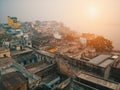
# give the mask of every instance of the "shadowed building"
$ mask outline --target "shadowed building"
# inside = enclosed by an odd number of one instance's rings
[[[42,49],[42,50],[45,49],[46,49],[54,45],[55,44],[54,39],[54,37],[49,35],[44,34],[46,35],[41,34],[37,34],[39,35],[33,36],[32,41],[32,47],[38,49]],[[38,36],[39,36],[39,37],[38,38]],[[43,48],[43,47],[44,47],[45,48]]]
[[[82,72],[79,72],[77,75],[69,79],[68,79],[59,85],[56,90],[120,90],[120,86],[119,83],[114,82],[98,77],[94,76],[90,74]]]
[[[120,56],[118,56],[118,57],[114,62],[114,63],[111,68],[111,75],[110,75],[112,79],[120,83]]]
[[[81,60],[74,59],[64,55],[60,55],[60,53],[57,59],[58,64],[61,71],[62,72],[70,76],[76,73],[80,70],[83,71],[99,76],[105,78],[109,78],[111,67],[114,61],[115,60],[112,60],[110,55],[100,55],[94,58],[87,61],[81,59]]]
[[[1,76],[0,83],[0,90],[27,90],[28,86],[27,85],[28,83],[26,82],[28,82],[26,78],[21,74],[23,73],[17,72],[12,72]]]

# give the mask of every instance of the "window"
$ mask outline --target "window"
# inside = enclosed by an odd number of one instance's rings
[[[2,56],[7,57],[7,55],[5,54]]]
[[[26,63],[28,62],[24,61],[24,65],[28,64]]]
[[[31,43],[28,43],[28,45],[31,45]]]

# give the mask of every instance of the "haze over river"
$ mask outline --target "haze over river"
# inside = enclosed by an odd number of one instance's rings
[[[82,28],[81,26],[80,32],[86,32],[93,33],[99,35],[101,35],[110,40],[113,42],[114,49],[119,49],[120,51],[120,25],[106,25],[102,26],[101,27],[99,26],[94,26],[94,28],[90,27],[87,27],[85,28],[86,27]]]

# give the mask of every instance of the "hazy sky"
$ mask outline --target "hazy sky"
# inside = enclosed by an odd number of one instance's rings
[[[119,34],[120,32],[120,0],[0,0],[0,23],[2,22],[6,22],[7,20],[7,16],[14,16],[18,17],[20,21],[30,21],[39,20],[43,21],[44,20],[48,21],[50,20],[54,20],[62,22],[73,29],[83,32],[91,32],[104,35],[105,36],[110,38],[111,40],[116,40],[116,46],[117,44],[120,48],[120,41],[118,41],[118,38],[120,38]],[[112,36],[114,38],[111,39]]]
[[[100,23],[107,24],[120,24],[120,0],[0,0],[0,22],[6,22],[6,16],[17,16],[21,21],[25,21],[25,20],[29,21],[38,20],[54,20],[61,21],[73,28],[77,29],[82,23],[82,25],[91,24],[102,24]],[[92,16],[89,11],[90,11],[91,7],[92,8],[96,9],[96,14]]]

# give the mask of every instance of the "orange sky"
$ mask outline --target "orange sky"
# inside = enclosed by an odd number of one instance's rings
[[[110,38],[113,37],[119,38],[118,32],[119,34],[120,32],[120,0],[0,0],[0,23],[8,21],[6,19],[7,15],[11,16],[15,16],[19,18],[21,22],[22,21],[26,21],[43,20],[49,21],[50,20],[54,20],[62,22],[69,27],[75,30],[83,32],[89,32],[94,33],[101,34]],[[93,10],[94,14],[90,12],[92,8]],[[117,39],[116,43],[118,41]],[[116,39],[111,39],[114,40]],[[120,41],[119,44],[120,46]],[[109,33],[111,34],[108,34]]]

